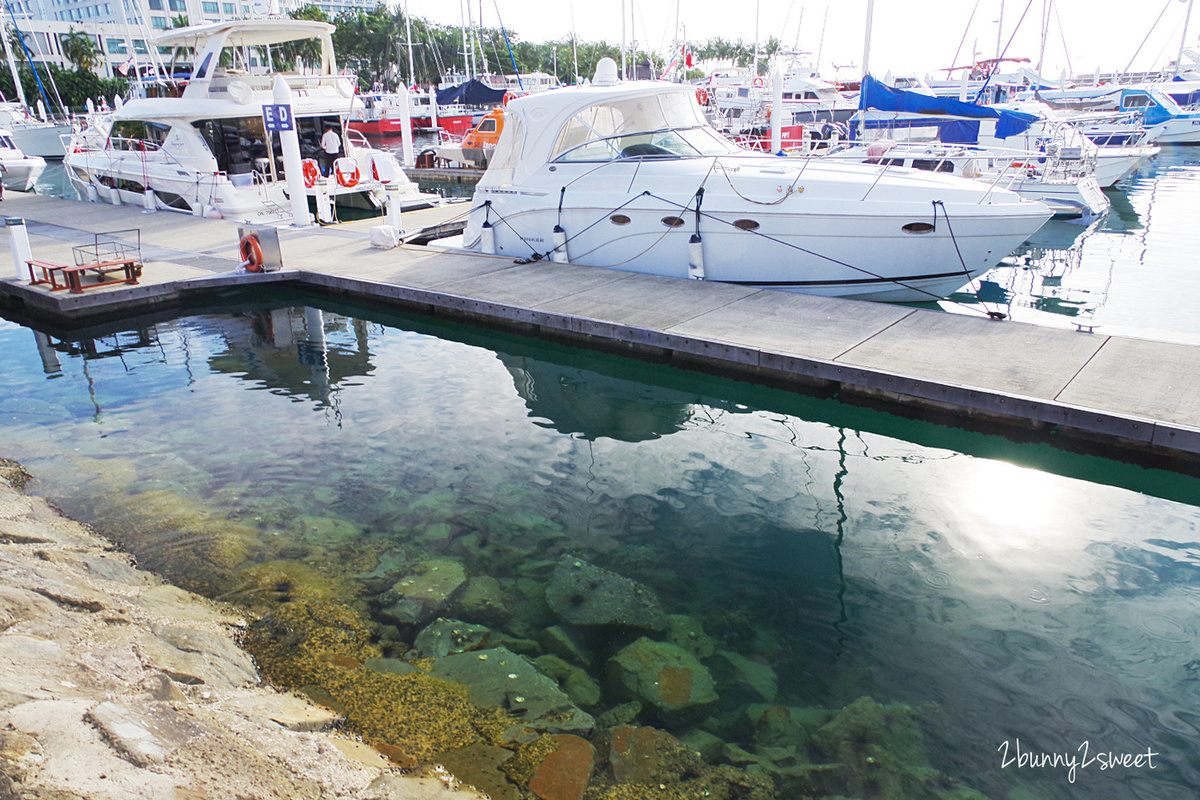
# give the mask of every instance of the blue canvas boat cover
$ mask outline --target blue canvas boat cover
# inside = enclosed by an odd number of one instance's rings
[[[868,75],[862,78],[859,109],[975,119],[997,119],[996,137],[1001,139],[1022,133],[1038,120],[1037,116],[1023,112],[1000,110],[991,107],[962,102],[951,98],[937,97],[891,87]]]
[[[454,87],[437,91],[436,99],[437,105],[450,105],[454,104],[473,105],[488,105],[502,102],[507,90],[503,89],[494,89],[477,80],[473,79],[467,82]]]

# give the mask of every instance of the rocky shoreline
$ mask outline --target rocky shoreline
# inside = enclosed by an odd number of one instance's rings
[[[171,585],[143,570],[88,528],[62,515],[43,499],[22,493],[29,475],[13,461],[0,461],[0,724],[0,800],[205,800],[209,798],[342,798],[364,800],[470,800],[477,792],[454,788],[452,777],[435,772],[422,776],[402,775],[373,748],[336,732],[339,716],[298,696],[281,693],[263,685],[251,659],[235,643],[247,622],[232,610]]]

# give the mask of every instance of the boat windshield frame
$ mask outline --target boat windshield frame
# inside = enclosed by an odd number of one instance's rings
[[[614,161],[666,160],[733,155],[744,152],[705,123],[686,127],[666,127],[654,130],[640,131],[590,139],[558,154],[551,162],[556,164],[575,163],[598,163]]]

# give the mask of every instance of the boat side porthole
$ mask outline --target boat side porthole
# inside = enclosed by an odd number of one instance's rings
[[[619,225],[626,225],[630,223],[632,219],[628,216],[623,214],[615,214],[610,217],[610,221],[614,224]]]
[[[667,227],[672,228],[680,227],[686,223],[682,218],[675,216],[668,216],[661,219],[662,224]]]
[[[901,227],[903,231],[910,234],[925,234],[933,232],[935,229],[935,225],[925,222],[912,222]]]
[[[752,231],[756,230],[761,226],[758,222],[748,219],[740,219],[733,222],[734,227],[747,231]]]

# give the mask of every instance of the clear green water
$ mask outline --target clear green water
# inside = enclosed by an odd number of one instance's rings
[[[126,543],[144,564],[185,582],[204,582],[192,569],[199,543],[183,529],[140,536],[130,532],[126,497],[155,509],[165,496],[185,509],[227,517],[246,532],[219,594],[244,600],[239,570],[284,557],[338,577],[349,570],[357,540],[460,561],[469,573],[508,581],[545,579],[534,565],[568,552],[638,581],[657,594],[666,610],[699,618],[728,647],[775,670],[781,706],[838,708],[863,695],[918,707],[935,766],[991,798],[1183,798],[1200,790],[1200,651],[1200,480],[894,418],[888,415],[653,365],[301,296],[230,298],[228,307],[171,321],[132,323],[88,339],[48,337],[0,320],[0,456],[19,459],[38,477],[31,489]],[[1155,752],[1153,766],[1101,770],[1099,761],[1069,771],[1014,762],[1017,739],[1024,753]],[[746,749],[756,745],[751,731],[727,736]]]

